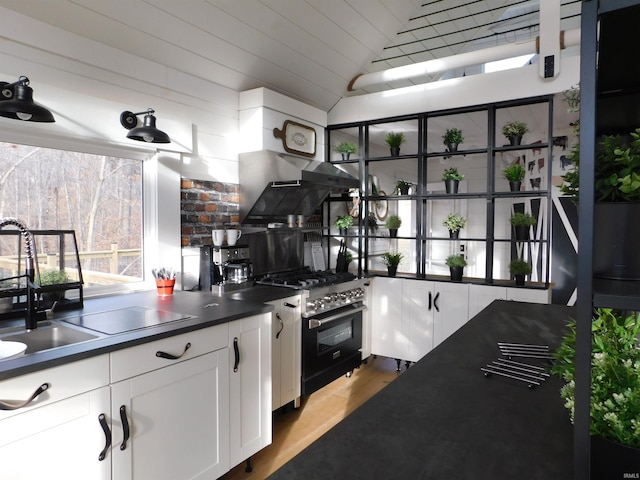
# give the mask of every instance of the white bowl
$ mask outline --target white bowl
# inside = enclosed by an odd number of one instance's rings
[[[27,346],[25,343],[12,341],[0,341],[0,360],[3,360],[21,355],[26,350]]]

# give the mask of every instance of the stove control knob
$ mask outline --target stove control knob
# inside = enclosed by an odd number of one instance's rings
[[[343,304],[344,303],[348,300],[348,297],[346,292],[342,292],[339,294],[340,300]]]

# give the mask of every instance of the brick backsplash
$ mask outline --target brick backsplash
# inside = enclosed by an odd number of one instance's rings
[[[187,179],[182,178],[181,183],[181,243],[182,247],[191,246],[198,246],[212,243],[211,232],[214,228],[225,228],[239,227],[239,185],[219,182]]]

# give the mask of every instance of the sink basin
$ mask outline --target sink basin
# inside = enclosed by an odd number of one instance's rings
[[[40,323],[37,329],[29,331],[22,329],[11,329],[11,333],[3,334],[0,338],[1,341],[20,342],[26,344],[26,354],[78,343],[97,338],[99,336],[84,331],[51,322]]]

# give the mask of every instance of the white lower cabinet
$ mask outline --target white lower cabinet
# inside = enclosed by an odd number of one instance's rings
[[[371,342],[372,353],[407,361],[415,362],[431,351],[436,346],[454,332],[468,320],[468,284],[462,284],[394,278],[376,277],[373,282],[371,306],[372,313]]]
[[[229,369],[230,374],[229,389],[230,393],[229,434],[229,456],[231,468],[248,458],[272,442],[272,415],[271,402],[272,398],[271,379],[271,314],[266,313],[261,315],[256,315],[229,323],[230,364]]]
[[[15,410],[0,410],[0,478],[15,480],[32,480],[36,478],[47,478],[59,480],[112,479],[111,462],[106,442],[110,431],[110,394],[108,384],[108,354],[67,365],[44,370],[0,382],[0,400],[25,401],[45,382],[49,387],[34,400]]]
[[[469,316],[471,319],[495,300],[510,300],[546,304],[550,303],[550,289],[530,289],[500,286],[478,285],[471,284],[469,287]]]
[[[193,479],[216,479],[229,469],[229,456],[228,447],[229,426],[228,419],[229,403],[228,348],[203,355],[113,384],[112,388],[113,456],[113,479],[152,479],[156,480]]]
[[[272,315],[271,341],[272,345],[272,410],[276,410],[292,401],[297,403],[301,395],[301,353],[302,349],[301,342],[301,295],[297,295],[269,302],[274,308]]]
[[[271,442],[271,314],[265,313],[139,345],[64,365],[5,380],[0,383],[0,479],[31,480],[42,477],[58,480],[142,480],[215,479]],[[47,388],[30,401],[30,397],[45,383]],[[10,409],[22,399],[26,405]]]

